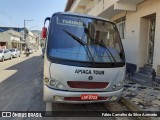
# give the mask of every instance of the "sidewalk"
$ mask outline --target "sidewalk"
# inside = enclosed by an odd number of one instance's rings
[[[126,79],[125,82],[125,86],[124,84],[125,89],[123,93],[123,97],[124,97],[129,100],[143,111],[160,111],[160,87],[157,87],[153,86],[149,87],[142,85],[136,83],[130,80]]]

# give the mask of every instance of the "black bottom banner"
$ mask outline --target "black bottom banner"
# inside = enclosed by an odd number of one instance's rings
[[[20,118],[31,117],[29,118],[34,117],[160,117],[160,112],[158,111],[153,111],[137,112],[125,111],[119,112],[121,111],[116,112],[118,111],[113,112],[103,111],[0,111],[0,117],[11,117],[15,118],[20,117]]]

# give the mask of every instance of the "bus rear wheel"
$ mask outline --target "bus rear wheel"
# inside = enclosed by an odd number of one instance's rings
[[[10,60],[12,60],[12,56],[11,54]]]
[[[46,113],[44,113],[48,116],[52,116],[52,109],[53,111],[52,106],[52,102],[46,102]]]
[[[4,57],[2,57],[2,62],[4,62]]]

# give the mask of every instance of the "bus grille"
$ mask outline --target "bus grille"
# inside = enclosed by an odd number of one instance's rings
[[[73,88],[77,88],[88,89],[102,89],[107,87],[109,83],[107,82],[89,82],[75,81],[69,81],[67,82],[69,86],[69,87]]]

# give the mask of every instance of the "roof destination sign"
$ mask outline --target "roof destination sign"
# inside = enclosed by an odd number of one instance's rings
[[[69,17],[65,16],[61,17],[63,16],[58,16],[57,19],[57,24],[70,26],[83,27],[83,22],[79,21],[81,20],[76,19],[76,17]]]

